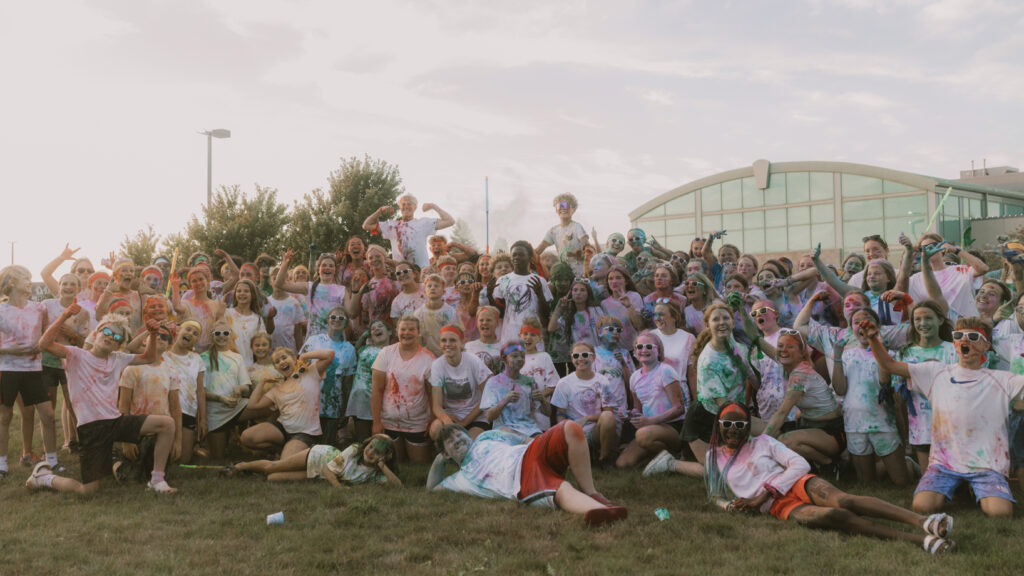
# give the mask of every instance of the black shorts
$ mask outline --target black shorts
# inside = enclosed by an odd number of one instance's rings
[[[291,440],[298,440],[311,447],[317,444],[321,443],[322,435],[315,436],[304,433],[288,433],[280,422],[275,420],[271,423],[280,431],[284,438],[285,444]]]
[[[55,388],[61,385],[67,386],[66,372],[63,368],[59,368],[44,366],[42,368],[42,376],[43,382],[47,389]],[[51,400],[55,400],[55,398],[51,398]]]
[[[24,405],[31,406],[50,401],[48,390],[43,382],[42,371],[32,371],[24,372],[8,371],[0,374],[0,403],[9,408],[14,406],[17,397],[20,393]]]
[[[78,427],[78,431],[80,446],[80,459],[82,483],[87,484],[97,481],[104,477],[112,474],[112,467],[113,463],[112,454],[114,442],[138,443],[142,426],[148,416],[144,415],[122,415],[115,419],[94,421]]]
[[[195,416],[190,415],[182,413],[181,418],[182,429],[187,429],[195,431],[197,427],[197,421]]]
[[[403,432],[385,429],[385,433],[394,440],[404,439],[406,441],[413,444],[427,444],[429,441],[428,435],[426,431],[422,432]]]
[[[480,429],[484,431],[488,431],[492,429],[491,423],[484,421],[474,421],[467,426],[467,429],[475,428]]]
[[[706,410],[701,402],[691,402],[684,424],[682,428],[681,437],[682,442],[688,444],[698,439],[706,443],[710,443],[711,435],[715,425],[716,415]]]
[[[804,418],[798,419],[797,426],[797,430],[812,429],[819,429],[833,437],[839,448],[840,453],[846,449],[846,434],[842,416],[828,420],[808,420]]]

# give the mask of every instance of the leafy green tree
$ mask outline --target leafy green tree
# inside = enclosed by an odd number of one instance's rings
[[[350,236],[359,236],[369,242],[371,236],[362,229],[362,222],[373,212],[383,205],[395,206],[396,199],[405,191],[398,167],[366,155],[361,159],[357,157],[342,159],[340,167],[329,176],[329,186],[326,192],[318,188],[295,203],[286,239],[286,245],[301,254],[306,254],[311,243],[315,242],[319,251],[333,251],[343,245]],[[371,240],[376,243],[388,244],[378,236]]]
[[[157,253],[157,248],[160,241],[160,237],[155,231],[151,224],[147,224],[145,229],[137,231],[134,236],[125,235],[124,239],[120,242],[120,254],[132,260],[135,264],[144,266],[150,264]]]
[[[214,195],[210,206],[204,206],[202,221],[194,215],[188,224],[184,235],[187,239],[175,236],[174,242],[182,242],[181,246],[193,247],[212,255],[215,249],[222,249],[232,255],[251,261],[264,252],[273,256],[282,251],[285,230],[289,223],[288,206],[277,201],[277,189],[257,185],[255,194],[249,195],[242,192],[239,186],[222,186]],[[192,253],[181,251],[179,255],[179,263]]]

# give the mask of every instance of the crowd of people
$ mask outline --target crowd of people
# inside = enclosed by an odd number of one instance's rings
[[[28,488],[93,493],[104,476],[140,480],[157,493],[174,492],[165,475],[169,463],[228,462],[221,475],[264,474],[273,482],[322,477],[332,485],[370,483],[402,485],[394,466],[405,460],[431,465],[426,488],[561,508],[595,525],[626,518],[627,511],[596,490],[592,468],[622,468],[703,478],[710,500],[729,510],[761,512],[815,526],[914,542],[934,554],[952,551],[953,517],[941,511],[963,484],[988,516],[1012,516],[1011,470],[1024,482],[1024,301],[1024,244],[1002,243],[1003,267],[990,271],[983,258],[929,232],[915,240],[901,234],[898,267],[891,262],[887,240],[875,234],[837,267],[823,261],[820,248],[793,261],[785,257],[762,260],[725,242],[726,230],[693,240],[688,251],[669,251],[639,228],[610,235],[603,246],[575,218],[577,198],[564,193],[553,200],[558,221],[536,247],[520,239],[505,253],[483,254],[438,234],[455,219],[429,202],[420,218],[412,195],[400,197],[398,217],[385,205],[362,222],[368,237],[354,236],[338,249],[296,264],[294,252],[244,263],[221,251],[181,256],[183,267],[162,256],[143,267],[111,256],[103,272],[69,246],[40,272],[53,299],[31,302],[31,272],[20,265],[0,269],[0,480],[9,474],[8,439],[15,403],[20,407]],[[861,482],[917,483],[911,511],[873,498],[846,494],[829,483],[851,468]],[[55,426],[57,405],[66,449],[80,455],[81,483],[61,474]],[[31,454],[35,420],[41,424],[44,455]],[[904,532],[865,517],[899,521],[918,529]],[[54,275],[68,261],[70,272]]]

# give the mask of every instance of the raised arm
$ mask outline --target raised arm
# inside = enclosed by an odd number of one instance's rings
[[[455,219],[448,213],[435,204],[433,203],[425,203],[422,207],[423,211],[427,211],[432,210],[438,214],[440,218],[438,220],[435,225],[435,230],[440,230],[455,225]]]
[[[238,267],[231,256],[225,251],[221,249],[215,249],[214,254],[222,258],[227,268],[227,277],[221,287],[221,294],[227,294],[234,288],[238,281],[240,276]]]
[[[49,291],[55,298],[59,298],[59,284],[53,274],[62,263],[69,260],[74,260],[74,255],[80,248],[71,249],[69,244],[66,244],[64,249],[60,255],[50,262],[41,270],[40,275]],[[82,289],[87,288],[82,285]]]
[[[909,289],[909,279],[913,271],[915,248],[910,238],[901,232],[899,238],[899,242],[904,249],[903,255],[897,277],[897,281],[894,289],[898,291],[906,293]]]
[[[290,264],[295,257],[295,253],[291,250],[287,250],[282,256],[281,263],[277,277],[274,280],[273,286],[284,291],[297,294],[307,294],[310,285],[306,282],[292,282],[287,280],[288,269]]]
[[[820,258],[821,250],[821,243],[819,242],[812,254],[812,259],[816,270],[823,280],[831,287],[839,293],[840,297],[845,298],[846,294],[855,289],[855,288],[844,282],[822,262]]]
[[[879,329],[870,322],[865,321],[859,325],[862,334],[867,337],[873,354],[881,370],[906,378],[911,377],[907,363],[894,360],[889,354],[879,337]]]
[[[55,341],[61,332],[61,326],[70,318],[78,314],[83,309],[76,303],[65,309],[59,317],[53,322],[49,326],[42,335],[38,343],[38,348],[47,352],[59,358],[63,358],[67,357],[66,346]]]
[[[744,332],[761,351],[773,360],[777,360],[777,352],[775,347],[765,340],[751,317],[749,313],[743,305],[742,296],[737,292],[729,293],[728,302],[733,311],[739,314]]]
[[[298,362],[312,362],[314,367],[322,380],[327,370],[335,357],[335,352],[331,349],[323,349],[321,350],[312,350],[301,354],[298,358]]]
[[[921,265],[921,270],[923,282],[929,297],[934,300],[941,306],[944,313],[948,312],[948,303],[943,294],[940,286],[935,278],[933,269],[930,262],[931,256],[938,252],[942,251],[944,242],[933,244],[924,248],[923,251]]]
[[[807,301],[794,320],[794,329],[799,330],[806,340],[808,336],[810,322],[815,304],[819,301],[827,302],[828,298],[828,293],[824,291],[818,291]]]
[[[130,365],[149,364],[155,361],[158,357],[157,344],[157,332],[160,327],[160,323],[153,319],[146,321],[146,329],[149,335],[147,346],[143,354],[136,354]]]
[[[362,225],[363,229],[368,232],[374,232],[379,223],[380,218],[383,216],[390,216],[394,210],[392,206],[382,206],[368,216],[364,221]]]
[[[958,246],[954,246],[955,255],[961,258],[967,264],[973,268],[973,275],[977,277],[985,275],[990,269],[988,265],[981,259]]]

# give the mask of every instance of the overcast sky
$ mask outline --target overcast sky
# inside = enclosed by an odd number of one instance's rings
[[[550,201],[557,192],[570,191],[582,200],[576,219],[603,238],[628,227],[627,212],[658,194],[695,179],[749,164],[755,159],[852,161],[948,178],[987,157],[989,165],[1024,165],[1024,63],[1024,4],[1014,0],[863,0],[766,2],[518,1],[122,1],[4,2],[0,10],[0,175],[3,251],[15,242],[16,261],[37,272],[69,242],[95,261],[148,222],[161,234],[179,231],[206,198],[206,141],[197,130],[230,128],[232,139],[214,141],[214,185],[274,186],[287,204],[325,183],[341,157],[370,155],[398,165],[408,191],[472,222],[478,243],[484,244],[484,177],[490,176],[492,245],[497,238],[539,240],[556,219]]]

